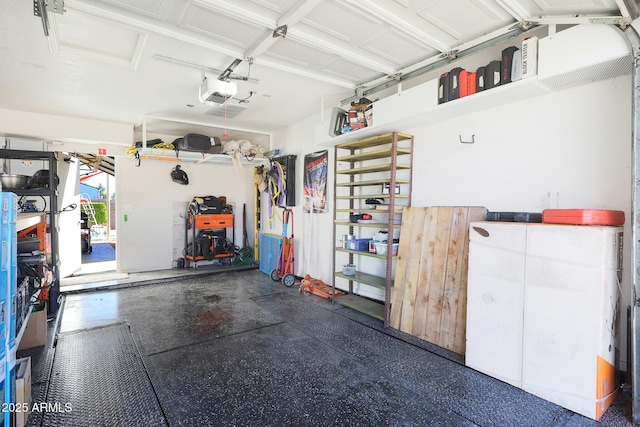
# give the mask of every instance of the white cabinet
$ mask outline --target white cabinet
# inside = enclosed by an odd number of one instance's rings
[[[469,262],[466,365],[593,419],[599,419],[615,397],[616,331],[618,308],[618,283],[620,279],[622,227],[577,226],[538,224],[478,222],[471,224]]]
[[[525,227],[515,227],[507,223],[493,223],[479,227],[478,223],[471,223],[470,232],[469,264],[467,290],[467,301],[466,364],[470,367],[485,373],[517,387],[522,387],[522,347],[524,299],[525,254],[526,232]],[[484,237],[481,230],[487,230],[490,236]]]

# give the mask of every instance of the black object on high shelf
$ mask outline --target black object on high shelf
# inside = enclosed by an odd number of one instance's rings
[[[57,188],[58,184],[57,169],[57,159],[54,152],[0,149],[0,158],[5,159],[17,159],[42,160],[48,162],[48,188],[42,188],[11,190],[3,190],[12,192],[19,196],[38,196],[49,197],[47,213],[48,219],[48,227],[47,231],[50,236],[50,247],[51,251],[48,265],[53,275],[53,279],[48,288],[48,315],[55,315],[58,309],[58,298],[60,294],[60,262],[59,251],[58,228],[56,216],[58,209],[58,195]]]

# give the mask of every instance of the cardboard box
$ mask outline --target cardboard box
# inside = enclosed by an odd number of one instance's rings
[[[20,409],[15,411],[16,419],[16,427],[24,427],[27,421],[31,404],[31,358],[29,357],[16,360],[16,403]]]
[[[45,345],[47,337],[47,312],[46,305],[43,304],[43,308],[38,311],[31,312],[26,328],[18,347],[18,350],[26,349]]]

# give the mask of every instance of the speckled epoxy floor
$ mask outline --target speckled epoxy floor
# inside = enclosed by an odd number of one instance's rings
[[[165,425],[174,426],[307,426],[414,426],[435,425],[458,426],[631,426],[630,399],[624,392],[598,423],[465,367],[461,357],[399,332],[382,328],[381,322],[313,296],[300,296],[295,287],[289,290],[257,270],[248,270],[113,290],[87,292],[66,295],[59,329],[61,335],[111,325],[128,325],[163,413]],[[64,355],[45,349],[43,354],[34,354],[35,399],[43,399],[57,383],[46,376],[53,361]],[[31,416],[29,425],[45,425],[43,420]]]

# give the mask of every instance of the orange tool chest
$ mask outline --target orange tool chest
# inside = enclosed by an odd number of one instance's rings
[[[199,229],[214,228],[224,228],[233,226],[233,214],[198,214],[190,217],[191,218],[195,218],[195,228]],[[189,226],[193,227],[192,222]]]

